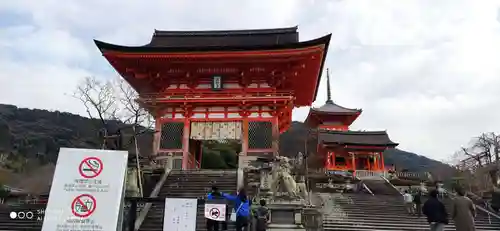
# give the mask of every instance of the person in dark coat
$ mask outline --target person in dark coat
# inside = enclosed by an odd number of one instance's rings
[[[429,198],[424,204],[422,210],[423,214],[427,217],[427,221],[429,222],[430,228],[431,231],[443,231],[446,224],[448,224],[448,214],[444,205],[441,201],[438,200],[438,193],[436,190],[432,190],[429,194]]]
[[[266,201],[264,200],[260,200],[260,207],[257,208],[254,215],[256,219],[256,231],[266,231],[267,229],[267,225],[269,218],[269,210],[266,206]]]
[[[415,212],[418,217],[421,217],[422,209],[422,203],[421,198],[422,194],[420,190],[417,190],[416,194],[413,197],[413,201],[415,208]]]

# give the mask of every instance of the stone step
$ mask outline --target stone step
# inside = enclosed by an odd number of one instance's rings
[[[372,196],[365,194],[319,194],[324,205],[323,209],[324,213],[323,223],[325,231],[332,230],[341,230],[345,231],[356,230],[362,231],[375,230],[396,230],[401,231],[406,230],[410,231],[421,230],[429,230],[429,225],[424,217],[419,218],[407,214],[401,196],[379,196],[381,195]],[[487,231],[500,230],[500,221],[495,219],[488,219],[486,214],[479,213],[475,220],[477,229]],[[450,225],[446,226],[446,230],[454,230],[453,221],[450,221]],[[445,205],[450,209],[450,200],[444,200]]]
[[[400,195],[400,193],[388,183],[384,180],[381,177],[380,179],[374,180],[363,180],[362,182],[371,190],[373,194],[378,195]]]
[[[166,189],[162,191],[166,191],[169,192],[176,191],[195,192],[201,192],[205,193],[210,191],[211,189],[211,187],[201,188],[204,186],[200,186],[198,189],[192,186],[190,187],[182,187],[178,188],[176,187],[164,188]],[[230,193],[234,192],[236,187],[217,187],[222,189],[218,191],[224,192],[228,192]],[[232,189],[229,189],[230,188]],[[227,190],[224,190],[225,189]]]
[[[221,192],[233,193],[236,189],[237,176],[235,171],[172,171],[160,191],[159,195],[160,197],[183,198],[204,198],[213,185],[217,186]],[[142,225],[139,230],[142,231],[162,231],[163,221],[164,204],[159,203],[153,205]],[[200,205],[197,212],[197,231],[206,231],[206,221],[204,217],[204,206]],[[228,226],[228,230],[235,230],[234,224],[230,223]]]
[[[406,211],[402,209],[401,210],[389,209],[389,208],[382,210],[374,209],[370,208],[348,209],[343,209],[335,211],[331,211],[331,216],[350,216],[367,215],[377,217],[385,217],[404,218],[408,216]],[[475,219],[476,220],[478,221],[483,220],[488,220],[488,215],[480,213],[479,212]],[[498,219],[491,217],[491,220],[498,220]],[[381,214],[380,211],[384,211]]]
[[[325,219],[333,220],[335,219],[339,220],[346,219],[356,219],[365,220],[369,219],[376,220],[403,220],[412,219],[410,220],[426,221],[423,215],[419,220],[416,216],[410,216],[405,213],[399,214],[379,214],[367,212],[359,211],[357,212],[343,212],[336,214],[338,215],[332,214],[325,215]],[[500,224],[500,220],[492,218],[490,220],[486,217],[476,217],[475,221],[478,222],[489,223],[491,220],[491,223]]]
[[[421,226],[396,227],[390,226],[378,226],[366,225],[346,224],[337,224],[333,225],[325,226],[322,228],[326,231],[429,231],[429,225],[425,224]],[[476,228],[476,231],[498,231],[498,228],[494,227],[489,228]],[[450,225],[446,225],[444,231],[455,231],[455,227]]]
[[[361,222],[348,222],[341,221],[330,224],[328,223],[324,224],[324,227],[343,225],[348,226],[348,225],[359,226],[383,227],[398,229],[399,227],[400,229],[405,227],[412,228],[418,227],[421,228],[427,228],[430,226],[426,223],[404,224],[388,222],[387,223],[383,223]],[[476,229],[483,230],[497,230],[497,231],[500,226],[484,225],[480,225],[476,224]],[[452,224],[450,224],[446,226],[448,226],[453,228],[456,227]]]
[[[322,220],[326,223],[333,223],[345,221],[350,222],[357,222],[362,221],[366,223],[370,222],[371,223],[383,223],[390,222],[388,223],[394,222],[394,217],[375,217],[368,214],[358,215],[360,216],[338,217],[327,217]],[[406,217],[401,217],[398,220],[398,224],[421,224],[427,222],[426,218],[422,217],[421,218],[408,216]],[[476,220],[476,224],[481,225],[495,225],[500,226],[500,221],[491,220],[491,224],[489,219],[484,220]],[[450,220],[450,224],[454,224],[453,220]]]

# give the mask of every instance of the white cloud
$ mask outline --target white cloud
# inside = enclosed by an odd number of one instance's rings
[[[329,33],[333,34],[326,65],[331,70],[334,101],[344,106],[364,109],[363,114],[354,125],[353,129],[387,129],[393,140],[401,143],[401,147],[439,160],[453,153],[459,146],[467,144],[471,137],[485,131],[498,131],[500,112],[500,94],[497,89],[500,83],[500,25],[498,21],[499,1],[449,0],[416,0],[394,1],[349,0],[199,1],[166,1],[112,0],[106,1],[4,0],[0,4],[0,101],[21,106],[54,109],[83,113],[82,107],[66,94],[71,93],[79,79],[89,75],[114,75],[114,71],[95,48],[92,39],[97,38],[108,42],[129,45],[141,45],[148,42],[154,29],[234,29],[284,27],[298,25],[302,40],[315,38]],[[307,113],[307,107],[294,110],[294,118],[302,121]],[[325,101],[325,84],[322,80],[316,106]]]

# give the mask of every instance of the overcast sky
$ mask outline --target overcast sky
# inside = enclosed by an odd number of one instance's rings
[[[334,102],[346,107],[360,108],[364,110],[351,129],[387,130],[393,140],[400,143],[400,148],[436,159],[444,159],[475,136],[486,131],[498,131],[500,114],[500,44],[499,1],[479,0],[415,0],[364,0],[229,0],[223,1],[147,0],[0,0],[0,102],[25,107],[67,111],[84,115],[83,107],[69,96],[80,79],[86,76],[115,77],[115,72],[92,43],[94,38],[107,42],[126,45],[143,45],[149,42],[154,29],[173,30],[246,29],[299,26],[300,40],[309,40],[329,33],[333,34],[326,65],[331,71]],[[321,105],[326,100],[325,81],[323,81],[315,105]],[[294,119],[302,121],[307,114],[308,107],[294,110]]]

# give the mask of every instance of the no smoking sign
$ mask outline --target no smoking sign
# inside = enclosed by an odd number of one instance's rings
[[[86,158],[80,163],[79,168],[79,172],[81,176],[88,179],[90,178],[94,178],[98,176],[99,176],[103,169],[103,164],[102,160],[96,157],[89,157],[87,158]]]

